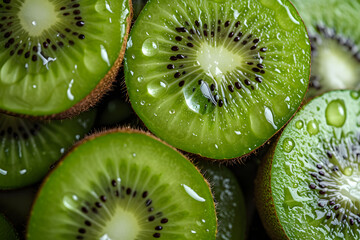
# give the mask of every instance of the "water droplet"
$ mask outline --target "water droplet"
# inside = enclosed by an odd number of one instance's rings
[[[344,170],[344,174],[347,176],[351,176],[353,172],[353,168],[349,167],[346,167]]]
[[[356,100],[359,99],[360,95],[360,93],[355,91],[351,91],[350,96],[354,99]]]
[[[195,191],[186,185],[185,184],[181,184],[181,186],[183,186],[187,194],[191,197],[197,201],[201,202],[205,202],[206,200],[198,195]]]
[[[144,77],[141,75],[137,77],[137,81],[140,83],[144,81]]]
[[[66,208],[73,210],[78,208],[80,204],[79,199],[77,195],[72,193],[66,193],[63,198],[63,203]]]
[[[283,144],[284,145],[282,145],[285,152],[290,153],[293,149],[295,145],[295,142],[290,138],[286,138],[285,140],[284,138]]]
[[[310,135],[316,135],[319,131],[319,125],[317,121],[315,120],[311,120],[307,125],[307,131],[308,131]]]
[[[135,158],[136,157],[136,153],[132,153],[132,156]]]
[[[250,111],[250,124],[252,132],[259,138],[264,139],[266,139],[274,133],[274,126],[268,121],[272,119],[266,119],[270,117],[268,112],[268,116],[266,116],[266,106],[264,110],[260,108],[252,108]]]
[[[159,50],[159,48],[157,40],[152,38],[149,38],[145,40],[142,46],[142,50],[143,54],[150,57],[151,56],[153,56],[157,54]]]
[[[303,121],[302,120],[298,120],[295,124],[297,129],[302,129],[304,125]]]
[[[236,135],[241,135],[241,132],[239,131],[234,131]]]
[[[145,105],[146,102],[144,100],[140,102],[141,105]]]
[[[217,150],[219,148],[217,144],[214,145]]]
[[[175,114],[175,110],[173,109],[168,112],[171,114]]]
[[[342,127],[345,122],[346,118],[346,108],[343,100],[338,99],[330,102],[327,107],[325,113],[327,124],[333,126],[338,127]]]
[[[166,82],[164,81],[159,80],[155,80],[151,82],[147,85],[147,87],[148,93],[152,96],[156,98],[158,98],[162,96],[167,92],[168,86]]]

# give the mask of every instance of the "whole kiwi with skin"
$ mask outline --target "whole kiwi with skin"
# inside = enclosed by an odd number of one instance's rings
[[[340,1],[334,0],[293,0],[292,2],[299,12],[305,23],[309,32],[312,49],[312,69],[311,73],[310,86],[307,97],[313,97],[330,90],[341,89],[351,89],[360,90],[360,32],[357,25],[360,21],[360,1],[356,0],[344,0]]]
[[[125,79],[130,101],[134,110],[150,131],[176,148],[212,159],[228,159],[237,158],[248,154],[261,146],[278,131],[296,112],[306,93],[310,72],[310,43],[305,26],[290,1],[262,0],[250,1],[238,0],[185,0],[181,1],[159,0],[149,0],[140,14],[131,31],[125,57]]]
[[[86,110],[95,105],[101,98],[103,94],[110,90],[123,58],[132,16],[131,0],[101,0],[97,1],[81,0],[70,1],[66,0],[57,1],[43,0],[2,0],[0,4],[0,107],[1,111],[11,115],[44,118],[68,118]]]
[[[141,240],[154,239],[183,240],[188,239],[215,240],[217,223],[216,221],[215,206],[208,183],[190,161],[174,149],[156,139],[149,134],[131,129],[115,129],[90,136],[75,145],[61,161],[55,169],[45,180],[39,192],[31,213],[27,231],[27,240],[39,240],[44,236],[52,240],[85,239]]]
[[[359,184],[360,174],[359,170],[360,152],[360,92],[352,90],[339,90],[329,92],[315,98],[305,105],[289,123],[272,147],[261,164],[256,181],[256,203],[264,225],[272,239],[326,239],[332,240],[345,239],[360,240]]]

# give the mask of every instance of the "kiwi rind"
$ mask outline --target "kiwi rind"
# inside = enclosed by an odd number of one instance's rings
[[[6,109],[0,109],[0,112],[17,117],[33,119],[46,120],[52,119],[57,120],[71,118],[83,112],[87,111],[96,105],[102,98],[105,94],[111,90],[114,84],[117,75],[122,63],[125,53],[128,38],[130,30],[133,13],[132,0],[128,0],[129,8],[129,13],[126,19],[126,25],[125,32],[121,48],[118,57],[114,63],[111,68],[107,73],[91,92],[84,98],[70,108],[65,110],[61,112],[50,114],[34,114],[29,108],[24,112],[16,112]]]
[[[358,110],[360,92],[352,90],[334,90],[313,99],[306,105],[299,112],[284,130],[267,152],[259,168],[257,177],[255,181],[255,202],[263,224],[269,236],[273,239],[309,239],[316,236],[320,239],[337,239],[342,234],[329,225],[331,231],[326,233],[326,230],[317,230],[317,226],[321,227],[322,221],[325,221],[325,216],[316,221],[308,220],[304,220],[304,216],[310,207],[307,205],[320,207],[314,210],[328,211],[321,209],[325,206],[318,204],[319,199],[315,199],[308,192],[304,192],[304,189],[309,190],[308,182],[315,182],[307,171],[304,172],[308,178],[297,172],[297,169],[301,169],[300,165],[306,164],[300,160],[296,163],[289,161],[292,159],[286,159],[287,155],[292,151],[299,155],[301,160],[312,154],[318,154],[316,150],[318,145],[319,151],[326,151],[322,148],[321,141],[330,142],[330,138],[332,134],[336,137],[343,139],[355,137],[360,141],[359,126],[360,128],[360,119],[357,119],[356,114]],[[345,120],[342,126],[335,126],[328,123],[325,115],[328,104],[339,100],[344,101],[344,105],[347,109],[345,113]],[[287,186],[293,184],[298,184],[301,189],[296,192],[300,197],[296,200],[301,203],[302,214],[289,211],[284,216],[284,209],[293,209],[279,199],[284,199],[283,187]],[[319,128],[319,132],[314,134],[310,132],[306,135],[298,136],[297,132],[304,134],[310,128],[306,125],[313,119],[318,120]],[[284,181],[285,177],[280,175],[284,174],[288,178],[289,173],[279,173],[286,171],[284,166],[288,161],[293,168],[292,180],[297,179],[295,182]],[[297,151],[293,150],[283,150],[286,148],[281,144],[288,138],[293,139],[296,147],[298,145]],[[346,239],[353,239],[351,234],[344,233],[343,237]],[[300,199],[304,199],[312,197],[314,201],[301,202]],[[281,219],[285,216],[292,216],[290,221],[287,219]],[[303,120],[303,127],[295,124]],[[345,231],[349,230],[346,225],[341,231]],[[311,138],[316,139],[319,143],[312,142]],[[316,169],[321,169],[321,166],[316,165]],[[308,139],[309,142],[304,141],[302,138]],[[323,115],[317,115],[317,111]],[[303,142],[302,146],[297,142]],[[316,222],[313,226],[311,222]],[[302,223],[302,227],[298,225]]]
[[[131,35],[133,39],[131,48],[128,44],[127,54],[125,58],[126,80],[128,90],[132,105],[135,111],[148,127],[151,132],[176,147],[185,151],[200,155],[205,158],[222,160],[227,159],[238,159],[249,154],[256,149],[265,143],[271,136],[275,135],[280,128],[270,134],[261,143],[251,144],[250,149],[244,147],[244,142],[250,145],[249,141],[239,142],[235,144],[235,140],[230,142],[235,145],[243,147],[245,149],[239,150],[240,147],[227,148],[226,144],[219,144],[227,142],[224,136],[220,138],[216,132],[221,133],[225,132],[224,127],[232,124],[223,124],[221,130],[214,128],[205,131],[204,138],[196,137],[200,135],[200,129],[206,129],[206,125],[214,125],[212,121],[209,123],[205,121],[205,126],[200,126],[200,121],[195,123],[181,118],[180,116],[176,117],[177,112],[183,112],[186,117],[192,116],[193,112],[184,108],[179,108],[174,115],[166,115],[171,105],[186,105],[184,100],[179,98],[176,103],[162,104],[167,106],[163,110],[164,114],[157,108],[150,110],[152,106],[157,105],[150,98],[146,88],[135,84],[137,82],[136,77],[142,73],[151,72],[148,68],[143,70],[139,69],[135,70],[130,67],[131,61],[135,65],[145,57],[141,55],[141,42],[135,42],[139,35],[135,34],[136,29],[140,32],[141,26],[145,24],[148,14],[154,10],[149,10],[152,4],[157,5],[150,0],[147,4],[137,20],[139,26],[135,24],[132,30]],[[169,124],[172,120],[177,120],[176,118],[180,119],[176,123],[176,129],[182,129],[177,132],[168,128]],[[299,106],[293,108],[293,113],[287,117],[286,121],[280,124],[282,127],[293,115]],[[232,133],[235,137],[234,126],[229,132],[229,139]],[[136,74],[132,77],[128,71],[133,70]],[[138,90],[140,91],[139,98],[131,97],[136,95]],[[304,79],[306,83],[309,79],[308,74]],[[192,124],[197,127],[193,127],[195,130],[188,128]],[[184,143],[180,143],[179,139],[186,139]],[[308,55],[310,55],[310,44],[308,47]],[[156,117],[155,114],[158,116],[161,114],[166,116],[163,117]],[[218,147],[224,152],[215,149]],[[164,102],[166,98],[159,100]],[[167,135],[161,131],[169,133],[167,137]],[[207,148],[207,152],[201,148]],[[236,154],[231,151],[238,151]],[[135,60],[130,59],[135,56]],[[159,64],[154,64],[151,66],[156,66]],[[246,131],[252,132],[248,128]],[[143,77],[146,79],[145,73]],[[141,103],[145,103],[141,107]],[[164,62],[159,61],[161,64]],[[133,82],[133,86],[130,84]]]
[[[57,164],[54,169],[50,172],[42,183],[36,197],[31,210],[30,217],[29,221],[27,225],[27,238],[31,239],[30,233],[31,227],[35,227],[36,224],[32,226],[32,218],[37,215],[39,218],[39,212],[42,208],[35,205],[42,205],[44,200],[43,193],[44,188],[56,171],[60,167],[66,162],[66,158],[83,145],[89,142],[107,135],[116,134],[137,134],[144,135],[151,138],[151,139],[164,145],[183,157],[176,149],[164,142],[154,136],[148,132],[132,129],[128,127],[125,128],[117,128],[95,133],[86,137],[74,145],[71,150],[68,151]],[[206,224],[209,228],[211,234],[215,234],[210,238],[215,240],[217,221],[214,214],[213,219],[209,219]],[[206,179],[202,178],[209,191],[211,197],[210,186]],[[209,222],[212,222],[215,221],[215,228],[209,226]],[[201,217],[206,219],[206,215],[212,215],[210,210],[210,213],[208,212]],[[201,175],[200,171],[196,167],[192,165],[192,169],[194,167],[199,175]],[[215,205],[213,201],[211,201],[211,205],[215,213]]]

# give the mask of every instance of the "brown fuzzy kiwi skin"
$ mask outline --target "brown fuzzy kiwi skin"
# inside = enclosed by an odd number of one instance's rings
[[[0,113],[2,113],[13,116],[18,117],[30,119],[43,120],[58,120],[71,118],[76,116],[83,112],[84,112],[95,106],[102,98],[105,94],[112,90],[114,82],[116,81],[116,77],[120,68],[122,64],[126,49],[127,42],[131,26],[133,15],[133,11],[132,0],[128,0],[129,4],[129,15],[126,20],[127,24],[125,34],[122,45],[121,50],[118,57],[113,65],[109,71],[104,77],[97,85],[87,96],[70,108],[60,113],[49,115],[44,115],[36,116],[24,114],[19,114],[7,111],[1,110],[0,108]]]
[[[143,134],[151,138],[160,142],[174,150],[180,154],[186,159],[193,164],[193,165],[198,172],[200,174],[203,176],[201,172],[198,167],[194,164],[193,160],[188,158],[175,148],[167,143],[158,138],[149,132],[139,129],[134,129],[130,127],[118,127],[120,128],[107,129],[93,133],[93,134],[86,136],[73,145],[61,158],[48,173],[42,182],[37,192],[32,205],[27,224],[26,229],[26,234],[27,234],[30,221],[31,217],[33,213],[34,206],[44,185],[45,185],[48,179],[51,175],[53,171],[55,171],[58,167],[62,165],[63,162],[67,157],[70,154],[75,150],[81,145],[98,137],[109,134],[116,133],[132,133]],[[210,191],[213,198],[213,192],[210,184],[208,180],[204,178],[204,182],[205,181]],[[216,217],[217,215],[216,210],[216,205],[213,200]],[[216,219],[216,226],[218,226],[218,221],[217,216]],[[218,231],[216,228],[215,237]]]
[[[272,164],[273,158],[277,144],[278,138],[275,144],[273,144],[267,153],[264,157],[259,167],[256,179],[255,180],[255,203],[263,225],[271,239],[282,240],[289,240],[277,216],[274,201],[272,196],[271,181],[271,176]]]

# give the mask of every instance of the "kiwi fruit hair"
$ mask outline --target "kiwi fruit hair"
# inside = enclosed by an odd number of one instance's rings
[[[19,240],[18,235],[15,230],[11,224],[6,218],[3,214],[0,213],[0,238],[4,240]]]
[[[289,1],[259,0],[249,2],[241,0],[220,1],[210,0],[188,0],[180,1],[158,0],[149,0],[140,14],[131,31],[125,57],[125,80],[131,104],[134,110],[150,131],[160,138],[179,149],[213,159],[233,159],[246,155],[258,148],[282,128],[298,109],[306,93],[310,74],[310,44],[306,28],[296,10]]]
[[[360,92],[352,90],[339,90],[329,92],[315,98],[305,105],[289,123],[280,136],[267,153],[259,169],[255,187],[256,204],[264,226],[272,239],[360,239],[359,184],[360,174],[359,170],[360,142]]]
[[[159,141],[149,134],[131,129],[114,129],[89,136],[75,145],[59,163],[42,184],[32,210],[27,230],[27,240],[39,239],[45,236],[49,239],[100,239],[104,238],[117,239],[192,239],[215,240],[217,223],[214,204],[209,186],[207,182],[193,164],[173,148]]]
[[[3,0],[0,5],[0,45],[2,49],[0,57],[0,111],[11,115],[47,119],[59,119],[68,118],[86,110],[95,105],[106,92],[110,90],[120,67],[124,56],[128,33],[130,29],[132,14],[131,0],[89,1],[70,1],[24,0]]]
[[[310,82],[310,86],[307,97],[310,98],[330,90],[341,89],[351,89],[360,90],[360,31],[358,31],[358,23],[360,20],[360,1],[346,0],[341,1],[333,0],[319,0],[315,1],[309,0],[293,0],[292,2],[298,10],[308,29],[310,37],[312,50],[312,68]]]
[[[19,188],[30,185],[39,181],[44,177],[53,165],[74,143],[87,134],[93,125],[97,111],[94,110],[89,112],[85,112],[72,119],[45,121],[25,119],[17,117],[9,116],[5,114],[0,114],[0,190]]]

